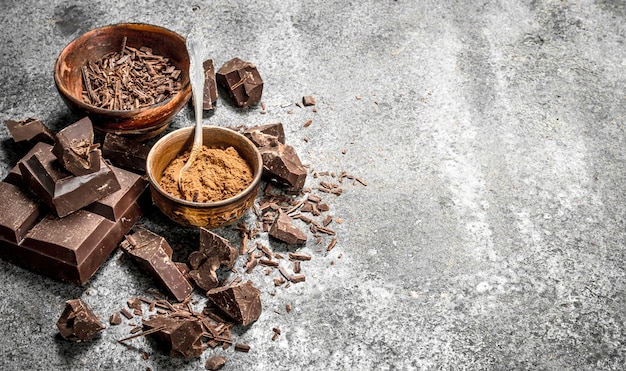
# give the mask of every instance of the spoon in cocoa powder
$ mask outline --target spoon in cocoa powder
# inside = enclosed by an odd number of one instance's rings
[[[198,28],[194,28],[188,36],[186,40],[186,45],[190,60],[189,73],[196,124],[195,123],[194,139],[188,160],[178,174],[178,187],[183,194],[183,184],[182,180],[184,174],[190,167],[195,160],[203,145],[202,120],[203,110],[202,106],[203,102],[204,78],[203,63],[203,58],[205,46],[203,40],[201,32]]]

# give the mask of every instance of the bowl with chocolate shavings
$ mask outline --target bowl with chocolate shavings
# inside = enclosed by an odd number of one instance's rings
[[[194,138],[194,127],[187,127],[175,130],[162,137],[152,146],[146,161],[146,172],[148,177],[152,199],[155,205],[169,218],[182,226],[191,227],[218,228],[235,222],[251,209],[257,196],[263,170],[263,162],[260,152],[254,144],[242,134],[231,129],[214,126],[203,126],[203,146],[187,170],[181,171],[188,159]]]
[[[188,75],[189,59],[184,38],[175,32],[159,26],[139,23],[123,23],[101,27],[89,31],[70,42],[60,53],[54,67],[54,78],[57,89],[66,105],[79,116],[89,116],[96,130],[145,139],[155,136],[162,132],[177,113],[181,110],[191,97],[191,88]]]

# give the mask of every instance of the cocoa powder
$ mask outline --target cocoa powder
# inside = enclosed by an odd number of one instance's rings
[[[189,157],[189,150],[178,156],[167,166],[162,175],[160,186],[168,193],[178,198],[195,202],[214,202],[226,199],[234,196],[241,192],[250,185],[253,179],[252,170],[248,164],[232,146],[225,149],[203,147],[195,160],[182,177],[182,194],[178,182],[178,175]]]

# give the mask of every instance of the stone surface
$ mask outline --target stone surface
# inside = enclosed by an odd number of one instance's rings
[[[234,340],[251,345],[250,353],[208,349],[200,358],[183,362],[155,351],[145,338],[132,339],[130,350],[115,341],[128,336],[129,326],[114,326],[102,331],[98,340],[83,346],[55,340],[55,323],[68,298],[85,297],[96,315],[106,318],[154,284],[132,265],[113,256],[84,288],[58,283],[0,260],[0,327],[7,338],[0,342],[0,369],[164,369],[199,370],[213,353],[229,358],[222,370],[395,369],[486,369],[603,370],[620,369],[626,362],[626,249],[626,152],[625,147],[626,87],[626,5],[620,1],[502,1],[498,2],[366,1],[155,2],[144,0],[113,2],[9,0],[3,10],[0,37],[0,120],[38,117],[54,131],[75,120],[55,91],[51,68],[62,47],[92,27],[121,22],[145,22],[160,25],[186,35],[196,22],[203,22],[216,67],[236,56],[254,62],[263,74],[265,115],[259,106],[236,110],[220,98],[205,125],[250,125],[283,122],[287,141],[313,171],[346,171],[367,181],[367,186],[345,182],[342,196],[323,196],[343,223],[333,224],[338,242],[332,251],[322,254],[312,237],[301,250],[315,257],[302,265],[307,281],[277,289],[259,266],[248,276],[261,290],[264,311],[260,318]],[[146,227],[166,237],[173,245],[195,246],[198,235],[179,228],[155,211],[141,221]],[[6,128],[0,124],[0,175],[6,175],[25,150],[12,142]],[[171,129],[194,125],[189,105],[172,122]],[[239,246],[239,233],[229,227],[218,231]],[[315,107],[295,107],[305,94],[316,97]],[[283,330],[277,340],[271,341],[273,326]],[[315,186],[318,180],[309,175],[306,186]],[[301,124],[310,118],[315,123],[305,129]],[[140,352],[151,353],[145,361]]]

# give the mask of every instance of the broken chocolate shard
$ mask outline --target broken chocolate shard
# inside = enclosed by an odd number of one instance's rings
[[[262,147],[270,144],[271,142],[266,138],[271,137],[275,137],[278,142],[285,144],[285,136],[284,129],[282,123],[274,123],[270,124],[260,125],[246,129],[243,133],[246,137],[252,141],[258,147]]]
[[[260,102],[262,95],[263,85],[263,81],[256,66],[249,62],[244,61],[238,58],[234,58],[227,62],[217,71],[216,78],[217,83],[225,89],[236,106],[241,107],[245,107]]]
[[[202,264],[196,269],[189,272],[189,276],[194,282],[198,287],[205,291],[215,288],[219,286],[219,280],[216,272],[220,265],[219,257],[215,256],[211,256],[204,260]]]
[[[132,172],[119,168],[110,166],[120,186],[120,189],[107,196],[99,199],[85,207],[84,209],[105,217],[113,221],[119,220],[127,209],[140,198],[148,186],[148,182],[146,178]]]
[[[239,253],[237,249],[233,247],[231,243],[226,239],[205,228],[200,228],[200,251],[204,253],[208,257],[216,256],[218,258],[221,265],[229,269],[233,267],[238,257]]]
[[[64,310],[57,322],[57,327],[61,335],[64,339],[86,341],[91,340],[97,333],[105,328],[98,319],[87,304],[80,299],[75,299],[66,301],[66,305]]]
[[[4,182],[0,182],[0,194],[3,200],[0,204],[0,238],[5,239],[13,243],[20,243],[30,228],[35,224],[41,213],[40,202],[29,193],[14,185]]]
[[[201,321],[196,318],[176,318],[158,315],[151,318],[142,320],[144,332],[153,331],[149,336],[155,339],[166,351],[172,357],[182,358],[197,357],[201,355],[204,349],[202,342],[202,337],[203,331]]]
[[[27,187],[24,183],[22,179],[19,163],[17,163],[5,177],[4,182],[10,183],[19,187]],[[35,152],[40,151],[46,151],[50,152],[52,150],[52,146],[50,144],[42,142],[38,142],[23,156],[22,160],[32,157]]]
[[[275,238],[288,244],[302,244],[306,243],[307,237],[305,233],[301,231],[298,227],[293,224],[293,220],[290,216],[285,213],[280,211],[278,215],[274,221],[269,231],[269,235]]]
[[[120,185],[112,169],[100,158],[100,171],[81,176],[75,176],[65,171],[51,151],[41,150],[34,153],[30,158],[22,160],[19,164],[23,182],[46,204],[54,210],[59,217],[64,217],[88,205],[121,189]]]
[[[216,371],[221,369],[226,363],[227,362],[227,358],[223,356],[219,355],[214,355],[207,359],[207,360],[205,364],[205,369],[211,371]]]
[[[152,232],[145,229],[139,229],[138,231],[127,237],[120,245],[124,251],[130,255],[138,265],[151,274],[162,286],[168,290],[171,295],[179,301],[182,301],[192,293],[193,288],[189,282],[176,266],[171,259],[172,251],[170,246],[164,238]]]
[[[94,144],[94,134],[91,120],[86,117],[68,126],[57,133],[55,137],[56,141],[52,151],[64,168],[72,174],[76,176],[80,176],[89,174],[99,171],[101,164],[101,152],[98,144]]]
[[[31,143],[44,142],[52,145],[55,141],[53,133],[39,120],[34,118],[27,118],[27,119],[18,121],[12,120],[5,120],[5,124],[15,142],[25,142],[27,141]]]
[[[122,319],[119,312],[115,312],[110,316],[109,321],[109,323],[112,325],[118,325],[122,323]]]
[[[301,190],[304,186],[306,179],[307,173],[306,169],[300,160],[298,155],[293,147],[289,145],[280,144],[276,146],[267,146],[259,148],[262,157],[263,165],[263,174],[265,177],[287,186],[293,190]]]
[[[229,317],[239,324],[246,326],[252,323],[258,319],[262,311],[262,307],[260,297],[260,290],[254,286],[250,280],[244,283],[233,286],[219,287],[208,291],[206,295],[212,303]]]
[[[215,73],[214,64],[213,59],[209,59],[203,62],[204,78],[203,106],[203,110],[211,110],[215,109],[215,102],[217,101],[218,95]]]
[[[309,95],[310,96],[303,96],[302,100],[302,104],[305,106],[312,106],[316,104],[316,101],[314,97]]]
[[[146,160],[151,147],[145,143],[139,141],[135,139],[121,136],[110,133],[106,133],[102,147],[102,156],[115,166],[120,167],[143,174],[146,172]]]

